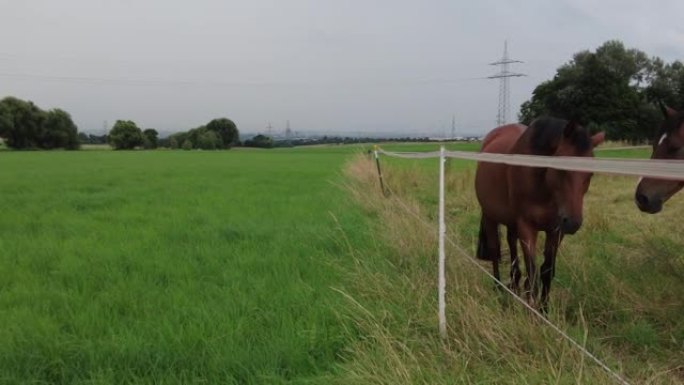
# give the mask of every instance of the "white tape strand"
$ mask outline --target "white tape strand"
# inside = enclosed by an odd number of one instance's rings
[[[678,160],[608,159],[581,157],[543,156],[531,155],[484,153],[460,151],[446,151],[446,157],[519,166],[552,168],[563,170],[602,173],[673,180],[684,180],[684,161]],[[429,152],[391,152],[380,149],[378,151],[384,155],[401,158],[422,159],[440,157],[439,151]]]

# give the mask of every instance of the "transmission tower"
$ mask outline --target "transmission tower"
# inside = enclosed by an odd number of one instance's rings
[[[454,140],[456,136],[456,134],[455,115],[452,115],[451,130],[451,138],[449,139]]]
[[[271,137],[272,137],[272,126],[270,121],[269,121],[267,126],[266,129],[267,127],[268,136]]]
[[[500,67],[500,72],[487,78],[492,79],[499,79],[499,101],[497,119],[497,125],[505,125],[508,121],[510,93],[509,86],[510,77],[519,77],[526,76],[525,74],[512,72],[509,69],[511,63],[523,63],[522,61],[514,60],[509,58],[507,43],[505,40],[503,56],[499,61],[491,63],[489,64],[491,65]]]
[[[285,137],[289,140],[292,135],[292,132],[290,126],[290,122],[291,121],[287,120],[286,123]]]

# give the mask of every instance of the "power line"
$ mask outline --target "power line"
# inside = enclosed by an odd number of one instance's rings
[[[455,139],[456,135],[456,128],[455,119],[455,115],[452,115],[451,130],[451,138],[449,139]]]
[[[8,78],[91,85],[134,86],[162,86],[203,87],[290,87],[294,86],[303,87],[325,87],[342,84],[357,87],[404,87],[457,84],[466,81],[486,79],[482,77],[444,78],[402,78],[382,80],[366,80],[362,79],[342,80],[298,81],[282,81],[262,80],[240,81],[230,81],[214,79],[198,80],[176,80],[141,78],[100,77],[49,75],[30,73],[13,73],[5,72],[0,73],[0,77]]]

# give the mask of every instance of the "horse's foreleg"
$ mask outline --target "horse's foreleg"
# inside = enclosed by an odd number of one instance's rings
[[[529,302],[533,303],[537,296],[538,288],[538,280],[535,262],[535,258],[537,235],[537,231],[524,222],[519,222],[517,226],[518,234],[522,247],[524,257],[527,276],[524,285],[525,295],[526,293]]]
[[[512,226],[508,226],[507,233],[507,243],[508,243],[511,261],[510,276],[510,285],[511,289],[517,294],[519,293],[519,282],[521,277],[521,273],[519,267],[517,244],[518,237],[517,230],[515,225],[510,225]]]
[[[541,297],[541,308],[542,312],[546,313],[548,305],[548,297],[552,280],[555,275],[555,262],[558,248],[562,240],[563,236],[562,232],[558,229],[546,232],[546,238],[544,252],[544,262],[541,267],[540,274],[542,286]]]

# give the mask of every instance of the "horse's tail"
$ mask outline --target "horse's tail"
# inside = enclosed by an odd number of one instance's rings
[[[477,250],[476,255],[477,258],[483,260],[491,260],[491,257],[487,255],[487,236],[484,223],[485,222],[484,213],[481,218],[480,228],[479,233]]]

